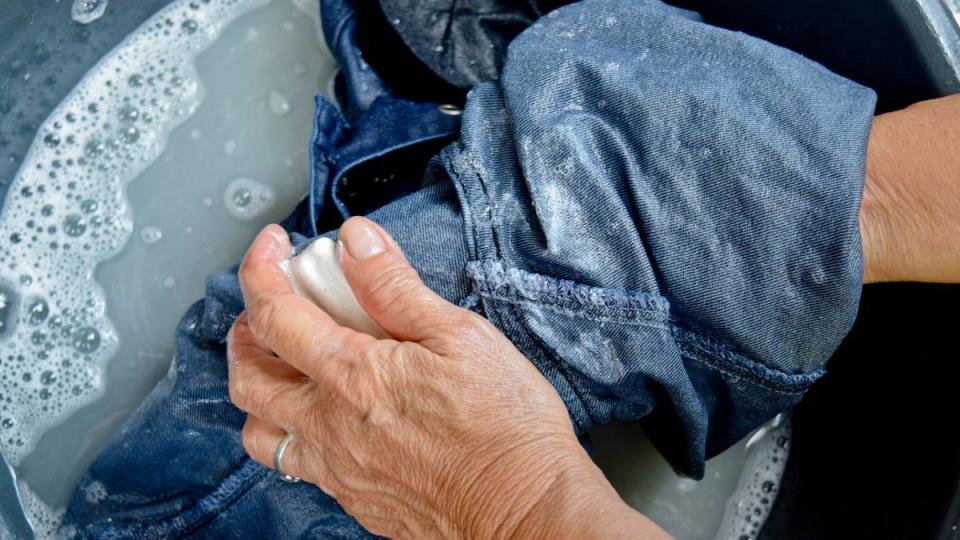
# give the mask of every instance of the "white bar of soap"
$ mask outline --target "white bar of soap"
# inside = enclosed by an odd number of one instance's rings
[[[313,242],[294,258],[281,262],[280,266],[286,274],[296,294],[312,301],[341,325],[377,338],[390,337],[368,315],[358,303],[337,259],[335,243],[328,238],[322,237]]]

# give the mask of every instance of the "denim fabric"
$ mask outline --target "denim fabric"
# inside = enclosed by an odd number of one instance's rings
[[[454,86],[468,88],[483,82],[498,79],[509,44],[516,36],[543,15],[559,6],[570,3],[570,0],[476,0],[465,3],[452,0],[380,0],[379,3],[387,19],[410,50],[435,73]]]
[[[415,101],[397,94],[392,79],[386,80],[365,61],[366,48],[358,46],[371,31],[358,24],[358,13],[351,0],[323,0],[321,9],[324,36],[340,68],[338,90],[339,109],[323,95],[316,96],[317,107],[311,153],[312,168],[309,197],[305,202],[307,219],[302,230],[312,236],[338,225],[341,220],[356,214],[364,214],[399,196],[414,191],[419,187],[424,165],[431,154],[455,137],[460,127],[460,116],[446,114],[440,109],[441,102]],[[395,55],[394,62],[414,70],[413,59],[404,64],[401,56]]]
[[[579,432],[611,418],[642,421],[653,442],[679,471],[698,478],[706,460],[802,397],[853,322],[863,270],[857,214],[875,94],[788,51],[750,37],[704,25],[690,14],[651,0],[588,0],[550,13],[512,42],[500,81],[481,84],[469,94],[460,138],[428,165],[421,189],[370,214],[394,235],[428,285],[444,297],[487,316],[540,370],[560,393]],[[67,531],[85,537],[360,537],[366,533],[331,500],[309,484],[289,485],[244,456],[239,435],[245,417],[227,401],[224,338],[242,304],[235,268],[209,278],[207,297],[191,309],[178,329],[175,367],[86,474],[66,516]],[[397,110],[387,97],[364,102],[365,111],[349,124],[320,100],[311,198],[285,223],[300,246],[317,232],[316,218],[332,205],[344,216],[352,209],[342,196],[354,183],[341,181],[354,160],[339,149],[377,147],[378,134],[358,126],[391,130],[378,120],[385,110],[425,111],[409,101]],[[420,140],[414,126],[398,126],[404,140]],[[403,147],[380,141],[387,153]],[[338,32],[327,32],[336,50]]]

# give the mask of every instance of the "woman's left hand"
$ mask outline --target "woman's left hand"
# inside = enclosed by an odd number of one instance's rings
[[[272,468],[275,451],[288,432],[296,436],[283,457],[283,471],[321,487],[371,532],[394,537],[560,537],[608,535],[642,536],[663,534],[651,522],[625,505],[579,445],[566,409],[556,391],[521,353],[484,318],[445,301],[425,287],[388,234],[369,220],[354,217],[340,229],[339,255],[344,272],[362,307],[393,339],[377,339],[340,326],[311,302],[295,295],[277,263],[291,256],[291,245],[282,229],[270,225],[256,238],[239,271],[247,310],[237,320],[228,339],[231,400],[249,414],[243,433],[243,445],[254,460]]]

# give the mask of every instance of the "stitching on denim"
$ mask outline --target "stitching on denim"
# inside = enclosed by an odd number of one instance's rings
[[[317,94],[314,99],[315,105],[315,116],[313,124],[313,132],[309,152],[309,157],[311,161],[308,198],[309,204],[308,213],[310,221],[310,231],[314,237],[318,234],[317,225],[317,209],[324,201],[315,201],[315,188],[317,184],[317,164],[322,159],[328,166],[328,174],[332,163],[329,150],[325,149],[321,151],[319,147],[320,133],[320,119],[316,112],[320,105],[321,100],[330,104],[326,97],[321,94]],[[342,126],[348,125],[339,108],[333,107],[340,125],[337,138],[341,137]]]
[[[746,379],[757,384],[781,393],[794,395],[805,392],[810,385],[825,374],[826,369],[819,369],[811,372],[791,374],[771,367],[742,355],[735,353],[716,341],[675,325],[670,325],[674,337],[684,357],[706,365],[727,375]]]
[[[650,293],[631,293],[618,290],[593,287],[507,267],[500,261],[468,262],[467,271],[480,295],[485,298],[501,301],[513,306],[514,318],[529,332],[523,317],[515,311],[517,306],[545,309],[565,316],[595,321],[669,329],[683,356],[730,376],[742,378],[774,391],[791,395],[804,392],[825,370],[796,374],[787,373],[733,352],[715,340],[707,338],[670,322],[666,300]],[[544,350],[550,354],[556,354],[551,348],[544,346]]]
[[[123,525],[115,521],[110,524],[110,535],[135,538],[156,537],[182,537],[192,532],[220,514],[226,508],[233,505],[253,484],[257,482],[267,473],[267,469],[260,467],[251,458],[246,458],[205,495],[194,501],[188,509],[180,511],[175,517],[162,519],[155,523],[146,523],[140,522]],[[103,523],[93,523],[84,528],[88,531]],[[236,481],[236,486],[225,486],[232,481]]]
[[[637,326],[664,329],[668,329],[668,318],[664,315],[638,310],[623,310],[627,317],[620,317],[588,314],[572,309],[531,300],[518,299],[510,296],[491,294],[482,294],[483,297],[513,305],[534,308],[545,309],[556,314],[572,318],[588,320],[596,322],[621,324],[628,326]]]
[[[525,271],[518,268],[508,267],[500,261],[468,262],[467,273],[474,281],[478,291],[482,295],[513,303],[526,303],[555,309],[572,316],[594,320],[613,321],[628,323],[635,321],[654,321],[662,319],[665,327],[668,318],[669,304],[665,298],[655,294],[596,287]]]

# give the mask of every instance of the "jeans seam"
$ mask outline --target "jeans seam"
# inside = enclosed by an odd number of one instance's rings
[[[153,536],[168,537],[166,536],[183,537],[216,517],[226,508],[233,505],[253,484],[261,479],[266,473],[266,469],[257,470],[241,481],[237,486],[223,494],[218,494],[217,490],[221,489],[225,483],[249,466],[257,464],[249,456],[202,496],[192,501],[189,507],[178,510],[178,514],[173,517],[164,517],[154,523],[143,523],[141,518],[134,518],[142,521],[125,525],[119,524],[115,521],[110,524],[110,528],[120,529],[113,534],[137,538],[147,537],[151,532]],[[214,504],[215,509],[201,509],[200,506],[209,499],[226,500],[224,504]],[[195,512],[195,516],[188,520],[184,520],[182,516]],[[98,523],[87,525],[88,531]],[[183,523],[176,523],[182,519]]]
[[[824,368],[810,372],[791,374],[769,366],[733,352],[715,341],[675,325],[671,325],[673,336],[684,358],[690,359],[729,376],[742,378],[776,392],[787,395],[796,395],[804,393],[814,382],[825,374]]]
[[[500,301],[514,305],[547,309],[551,312],[571,318],[583,319],[596,322],[621,324],[629,326],[637,326],[661,329],[669,329],[666,316],[659,313],[636,309],[628,310],[636,312],[637,316],[623,318],[614,316],[592,315],[577,312],[560,306],[528,300],[513,298],[502,295],[481,293],[482,297]],[[662,321],[648,320],[648,317],[662,318]]]

